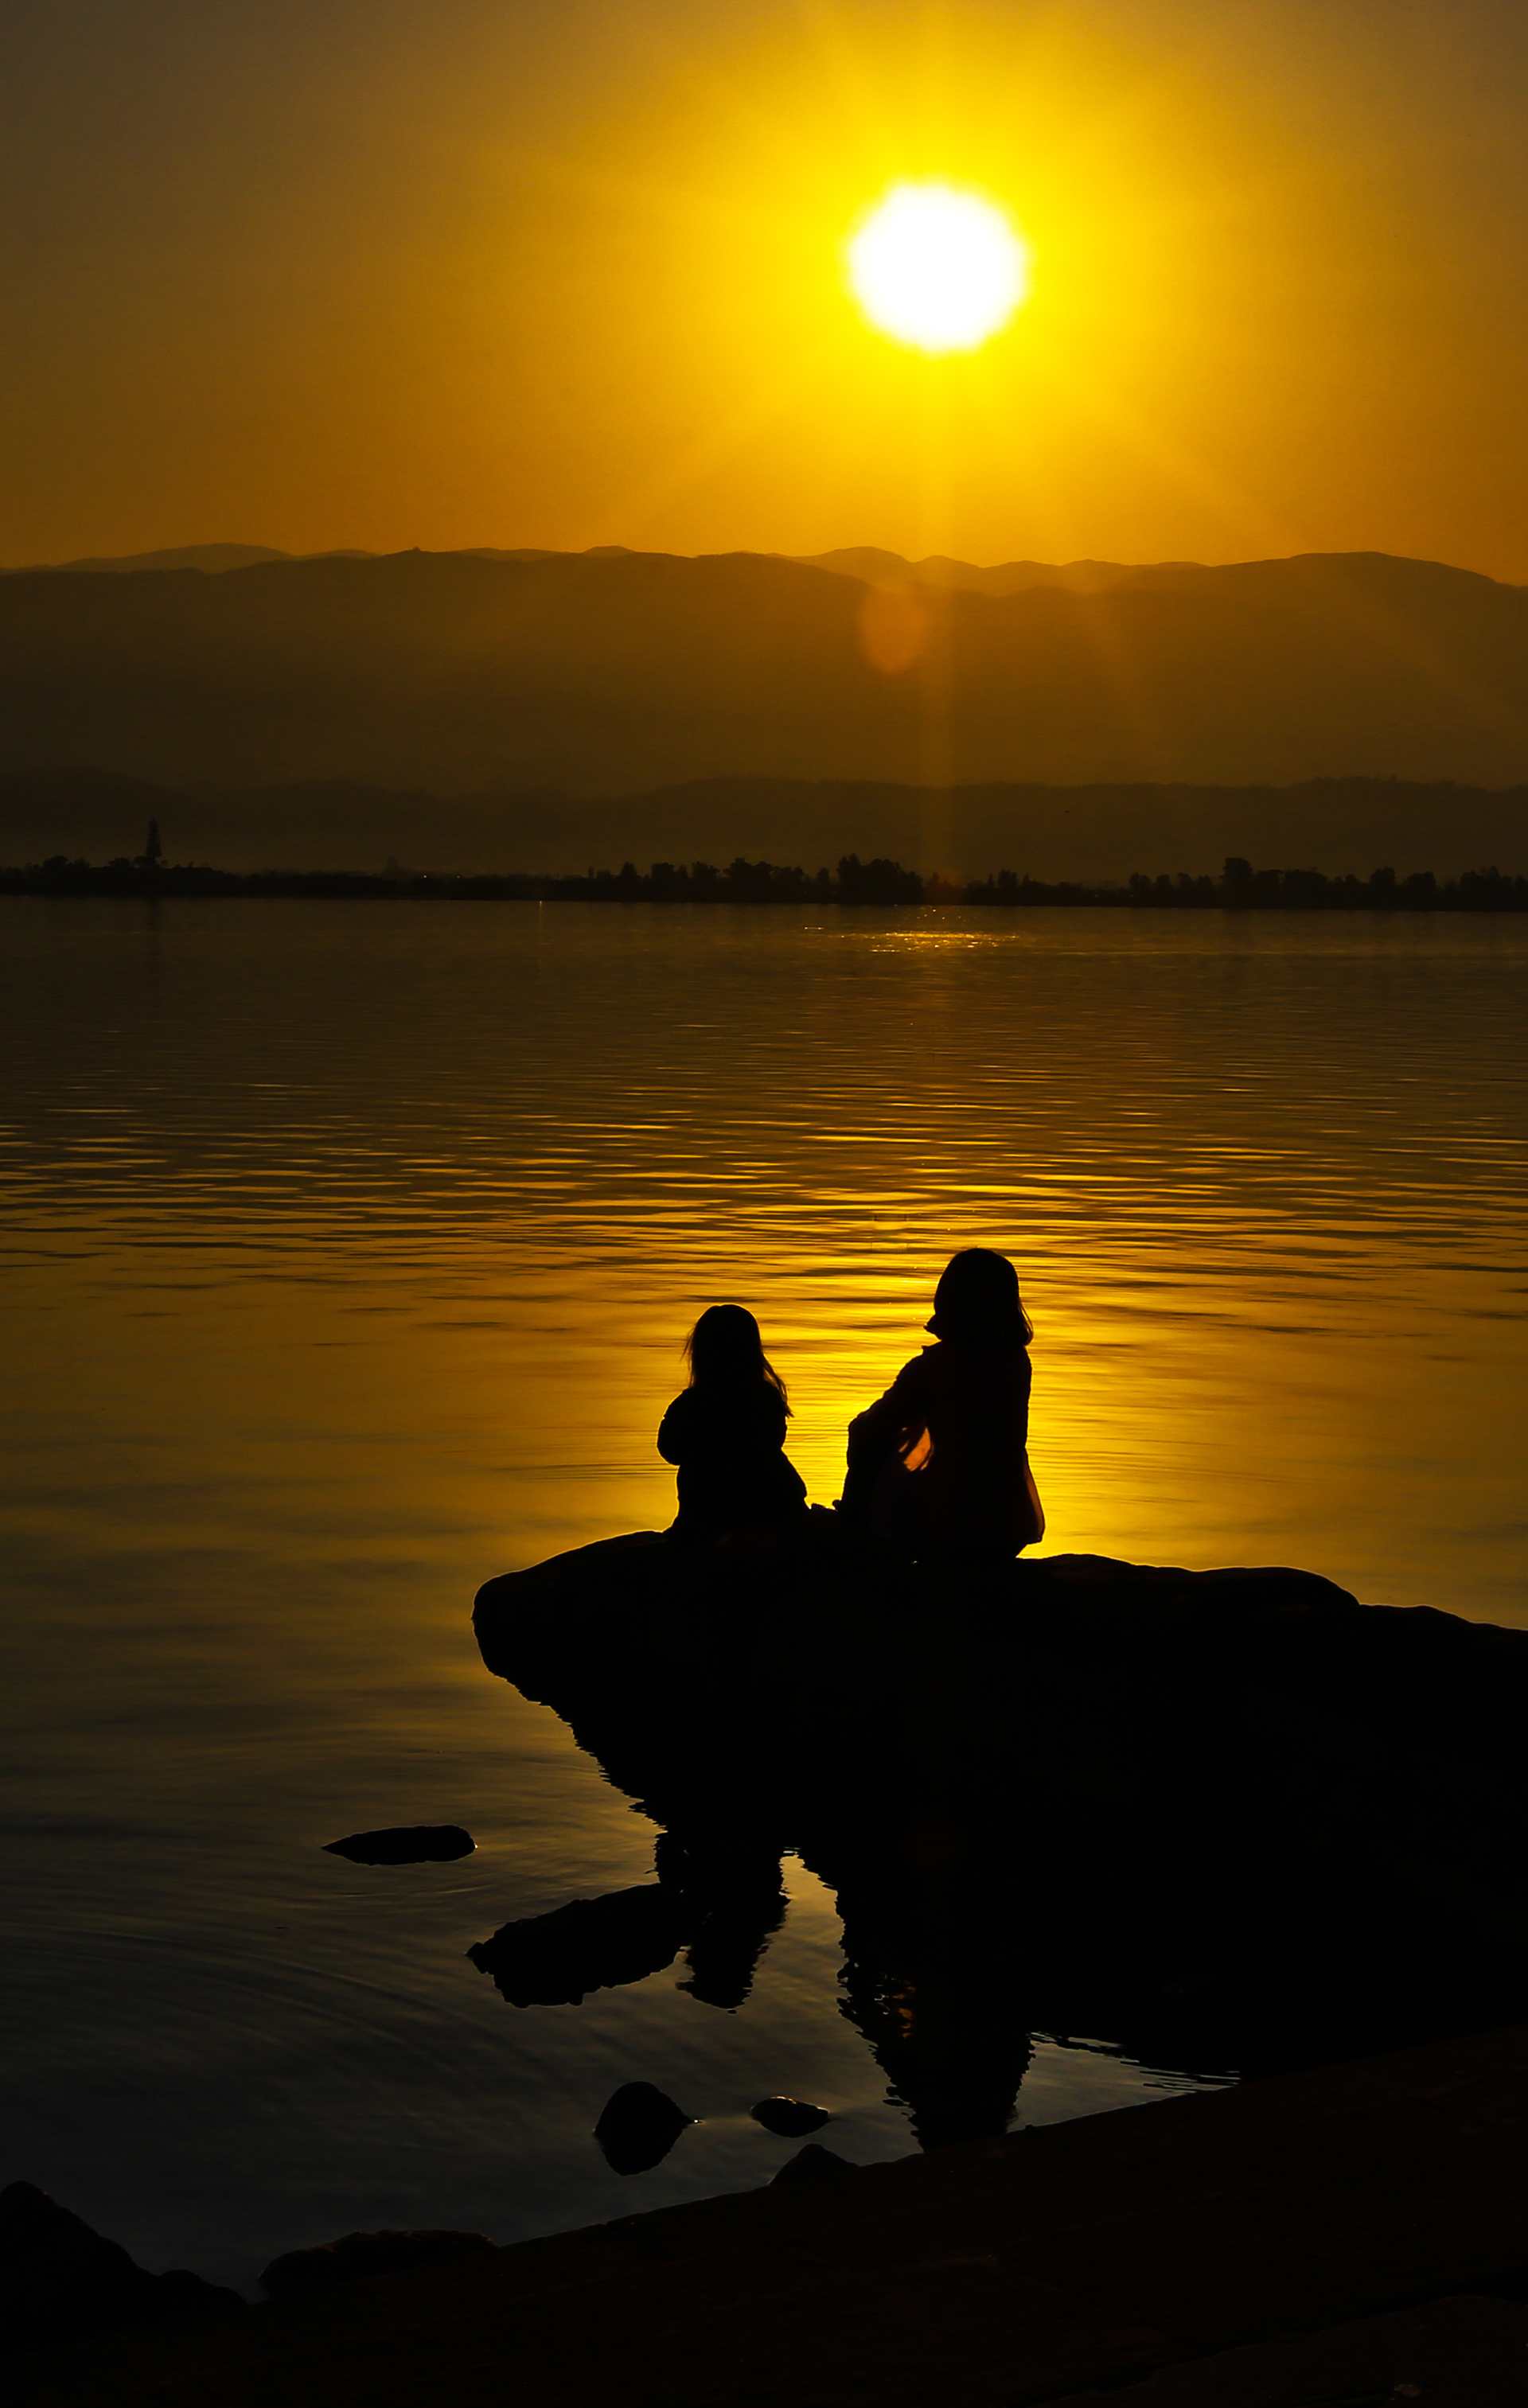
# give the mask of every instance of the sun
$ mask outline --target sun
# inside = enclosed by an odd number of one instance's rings
[[[933,180],[897,183],[858,225],[845,247],[849,287],[866,316],[882,333],[931,354],[974,350],[1003,326],[1028,294],[1028,251],[1001,208],[973,193]]]

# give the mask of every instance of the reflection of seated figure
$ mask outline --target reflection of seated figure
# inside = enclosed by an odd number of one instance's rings
[[[699,1831],[685,1832],[669,1826],[656,1839],[656,1864],[661,1884],[678,1889],[689,1905],[693,1924],[686,1955],[688,1978],[678,1985],[703,2004],[733,2012],[748,1998],[757,1967],[769,1941],[785,1920],[787,1902],[782,1885],[780,1844],[752,1829],[729,1830],[712,1815]]]
[[[677,1468],[678,1514],[670,1535],[685,1540],[714,1540],[796,1529],[806,1520],[805,1485],[784,1452],[789,1408],[784,1383],[765,1357],[757,1323],[750,1312],[738,1305],[719,1305],[703,1312],[685,1343],[691,1380],[665,1412],[656,1440],[660,1455]]]
[[[909,1856],[888,1832],[867,1853],[858,1834],[844,1876],[840,1906],[844,1917],[843,2013],[864,2036],[925,2148],[1005,2132],[1031,2054],[1030,2034],[1016,2003],[1009,1919],[989,1894],[973,1898],[924,1842]],[[596,1989],[631,1985],[669,1967],[684,1946],[689,1976],[678,1985],[702,2004],[733,2012],[745,2002],[763,1950],[786,1915],[778,1846],[756,1831],[725,1831],[714,1819],[720,1799],[690,1799],[694,1821],[674,1811],[671,1791],[655,1856],[659,1881],[511,1923],[468,1953],[514,2006],[577,2003]]]
[[[844,1918],[844,2012],[869,2043],[895,2096],[906,2104],[914,2134],[926,2149],[1005,2132],[1033,2049],[1018,1984],[1010,1910],[1001,1899],[962,1898],[958,1888],[936,1901],[917,1884],[900,1895],[868,1900],[850,1886],[840,1892],[839,1904]]]

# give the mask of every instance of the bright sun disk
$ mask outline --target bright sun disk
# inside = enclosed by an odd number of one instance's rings
[[[897,183],[856,230],[845,248],[850,289],[872,323],[895,338],[930,353],[974,350],[1002,326],[1027,294],[1028,252],[1003,212],[990,201],[939,181]]]

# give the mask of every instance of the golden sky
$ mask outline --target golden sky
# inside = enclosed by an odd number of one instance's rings
[[[225,538],[311,549],[543,545],[804,552],[863,542],[976,558],[1229,559],[1308,549],[1378,549],[1444,559],[1528,582],[1528,8],[1523,0],[10,0],[0,36],[6,375],[0,389],[0,559],[10,564]],[[845,295],[842,244],[867,204],[903,178],[942,178],[998,199],[1030,246],[1032,294],[1006,330],[977,352],[932,360],[875,334]]]

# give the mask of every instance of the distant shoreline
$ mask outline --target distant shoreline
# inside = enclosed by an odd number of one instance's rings
[[[1401,878],[1382,867],[1366,879],[1307,868],[1259,869],[1238,856],[1228,859],[1219,877],[1135,873],[1123,884],[1038,881],[1006,868],[969,882],[923,876],[887,858],[863,862],[851,853],[830,872],[737,859],[724,868],[702,862],[567,875],[286,870],[243,871],[123,858],[98,865],[57,855],[36,864],[0,868],[0,894],[60,897],[192,898],[651,904],[710,908],[763,904],[844,908],[926,905],[1014,908],[1508,913],[1528,911],[1528,878],[1489,867],[1443,880],[1425,870]]]

